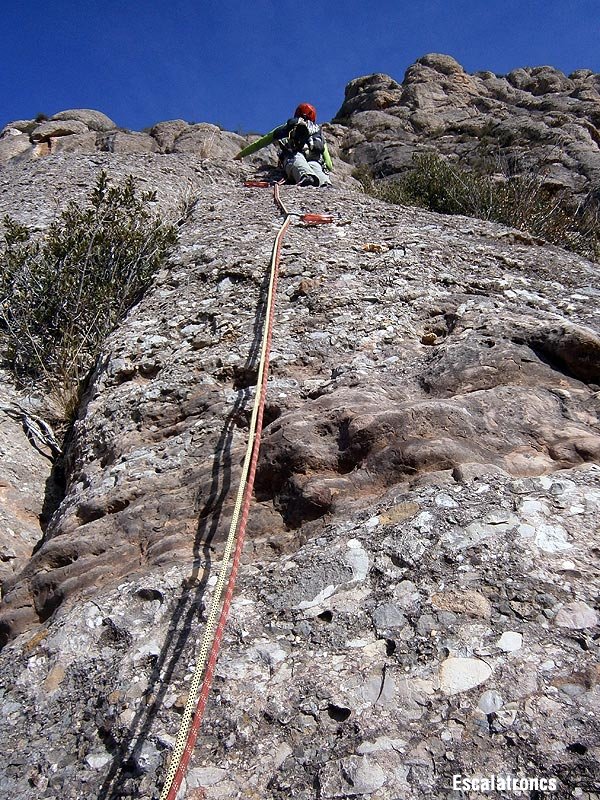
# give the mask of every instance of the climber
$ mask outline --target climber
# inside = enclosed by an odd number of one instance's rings
[[[280,149],[279,164],[289,181],[301,186],[330,186],[331,182],[328,174],[332,169],[332,161],[320,126],[316,124],[316,109],[308,103],[301,103],[294,112],[294,117],[240,151],[234,158],[238,160],[259,150],[276,141]]]

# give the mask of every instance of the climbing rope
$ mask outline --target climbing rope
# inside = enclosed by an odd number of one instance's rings
[[[244,543],[245,533],[259,452],[267,387],[269,361],[282,240],[293,216],[300,216],[288,211],[279,194],[279,186],[274,184],[274,200],[284,215],[284,220],[275,238],[270,263],[270,274],[265,321],[257,382],[257,390],[250,422],[248,442],[233,514],[224,550],[221,566],[212,597],[206,625],[192,679],[177,738],[170,761],[160,800],[175,800],[184,777],[193,751],[213,680],[218,656],[231,604]],[[332,222],[334,218],[321,215],[303,215],[313,217],[324,217],[319,222]],[[232,551],[233,555],[229,577],[227,577]],[[309,224],[320,224],[312,219],[305,221]],[[252,182],[250,186],[263,185],[263,182]],[[225,593],[220,612],[221,598],[225,589]]]

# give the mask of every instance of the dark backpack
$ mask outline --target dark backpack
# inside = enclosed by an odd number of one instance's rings
[[[301,152],[304,146],[308,144],[311,134],[304,119],[299,119],[298,121],[291,130],[288,139],[290,146],[297,152]]]
[[[308,120],[301,118],[295,122],[287,137],[288,149],[294,153],[303,153],[308,160],[320,160],[324,149],[324,141],[320,126]]]

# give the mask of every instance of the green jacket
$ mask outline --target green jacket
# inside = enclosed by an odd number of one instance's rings
[[[250,155],[280,139],[287,135],[288,129],[292,120],[290,120],[285,125],[277,127],[241,150],[236,157],[241,158]],[[324,147],[322,155],[325,166],[329,171],[333,170],[332,160],[328,150],[326,142],[323,140]]]

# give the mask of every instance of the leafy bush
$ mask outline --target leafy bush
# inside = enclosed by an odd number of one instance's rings
[[[434,152],[414,156],[414,167],[399,178],[387,181],[377,181],[364,169],[354,173],[368,193],[387,202],[419,206],[442,214],[460,214],[497,222],[517,228],[595,260],[600,259],[600,216],[598,202],[590,199],[585,203],[578,204],[565,193],[557,194],[549,190],[538,176],[530,170],[519,171],[516,165],[503,165],[503,174],[484,170],[477,172],[450,163]]]
[[[4,234],[0,246],[0,322],[8,363],[21,384],[41,379],[48,389],[58,390],[66,404],[72,403],[80,382],[93,364],[105,338],[132,305],[138,301],[176,240],[175,228],[162,222],[148,207],[156,199],[153,192],[138,193],[132,175],[119,185],[111,185],[106,173],[101,172],[85,206],[71,202],[56,221],[51,224],[42,237],[36,238],[30,229],[8,217],[4,217]]]

